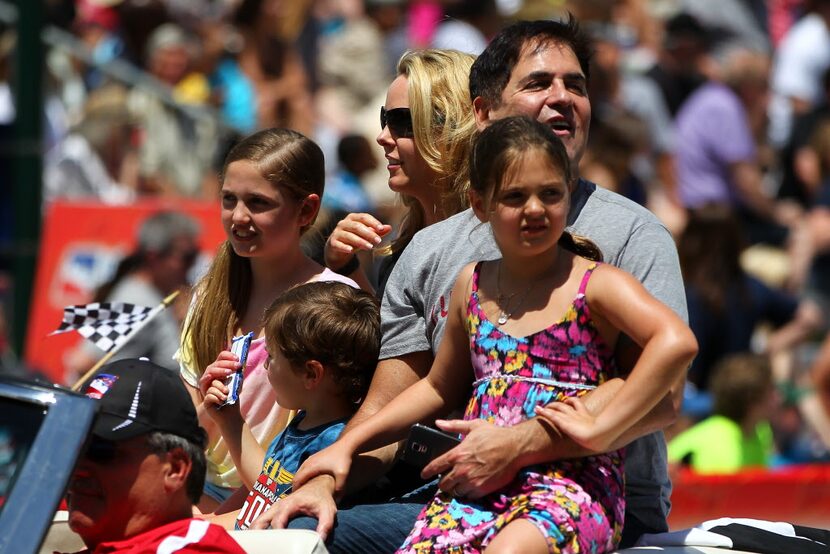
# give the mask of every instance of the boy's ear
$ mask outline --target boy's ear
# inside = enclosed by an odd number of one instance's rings
[[[310,390],[317,387],[322,381],[325,374],[325,368],[318,360],[309,360],[305,362],[304,373],[304,382],[306,390]]]
[[[488,214],[483,197],[471,188],[468,191],[468,196],[470,203],[470,205],[478,219],[483,223],[488,221]]]

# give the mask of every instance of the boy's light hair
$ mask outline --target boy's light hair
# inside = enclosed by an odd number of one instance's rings
[[[293,367],[303,367],[307,361],[315,360],[321,363],[331,374],[342,396],[356,403],[364,397],[372,377],[378,358],[381,338],[379,304],[371,294],[340,282],[312,282],[293,287],[278,297],[264,313],[264,330],[269,351],[277,347]]]
[[[773,385],[771,366],[767,357],[750,353],[732,354],[725,358],[715,366],[711,380],[710,389],[713,396],[714,405],[713,410],[715,414],[724,416],[738,423],[742,423],[745,419],[754,405],[763,399]]]

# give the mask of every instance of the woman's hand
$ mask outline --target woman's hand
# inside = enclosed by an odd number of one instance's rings
[[[591,413],[580,398],[571,397],[559,402],[554,402],[544,406],[536,406],[535,411],[538,416],[553,424],[556,429],[568,436],[575,442],[583,447],[596,452],[605,452],[610,448],[617,435],[602,430],[597,422],[598,418]]]
[[[346,479],[349,473],[355,451],[341,440],[306,459],[294,476],[292,485],[295,489],[301,487],[312,478],[322,475],[331,475],[334,479],[334,496],[339,497],[345,486]]]
[[[219,412],[215,409],[208,408],[217,408],[223,404],[227,398],[229,393],[229,389],[225,384],[226,378],[239,369],[241,365],[236,355],[228,351],[221,351],[215,362],[208,366],[199,381],[199,389],[203,397],[203,403],[208,414],[212,417],[218,416]]]
[[[368,213],[351,213],[339,222],[325,244],[325,261],[328,268],[335,270],[343,267],[348,263],[358,250],[370,250],[379,244],[382,240],[392,229],[391,225],[384,224]]]

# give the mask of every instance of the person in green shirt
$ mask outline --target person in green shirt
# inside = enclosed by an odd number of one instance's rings
[[[678,435],[668,443],[668,455],[669,463],[685,465],[700,474],[732,473],[751,467],[768,467],[774,450],[773,434],[768,419],[775,396],[770,365],[767,357],[746,353],[729,356],[716,366],[710,387],[714,404],[712,415]]]

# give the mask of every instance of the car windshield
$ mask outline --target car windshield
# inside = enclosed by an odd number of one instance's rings
[[[42,406],[7,398],[0,397],[0,513],[14,485],[17,473],[23,466],[27,456],[46,415],[46,409]]]

